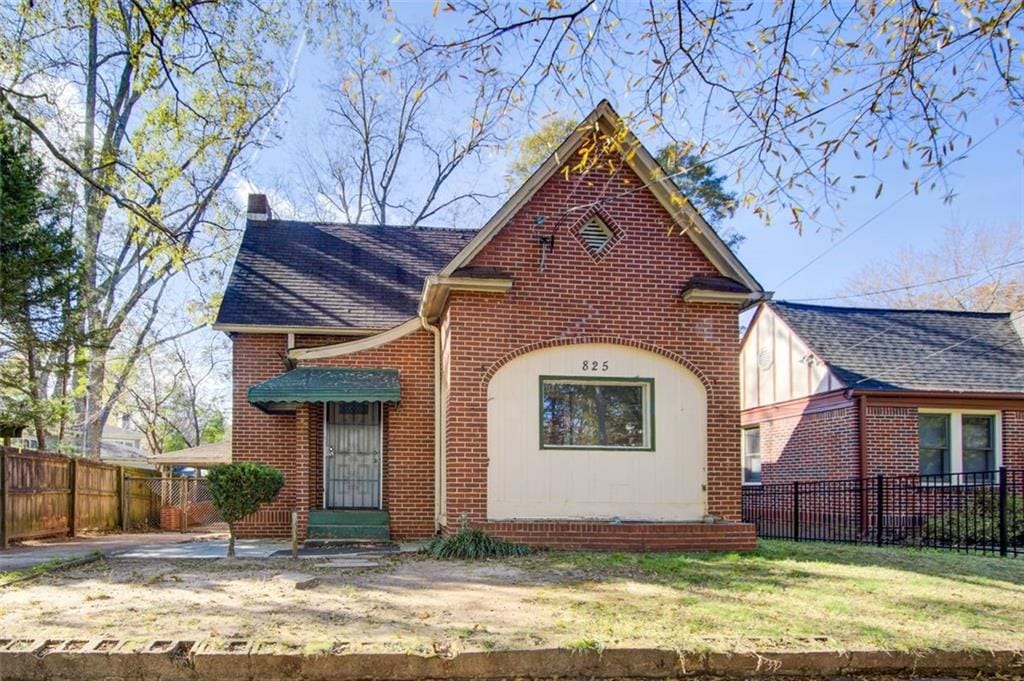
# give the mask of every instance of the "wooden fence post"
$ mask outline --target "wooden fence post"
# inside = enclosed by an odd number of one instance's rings
[[[76,459],[72,458],[68,464],[69,469],[70,497],[68,525],[68,533],[71,538],[75,537],[76,533],[78,509],[77,478],[78,468]]]
[[[118,466],[119,488],[120,527],[122,532],[127,532],[128,528],[127,483],[124,466]]]
[[[7,469],[8,461],[6,447],[0,451],[0,513],[2,513],[2,519],[0,519],[0,546],[5,549],[8,547],[8,542],[10,515],[10,510],[8,507],[8,474]]]

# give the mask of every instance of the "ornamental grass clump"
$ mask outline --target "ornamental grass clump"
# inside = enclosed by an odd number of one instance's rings
[[[524,556],[535,552],[532,547],[505,541],[491,536],[479,529],[470,529],[464,516],[458,534],[446,537],[436,537],[424,548],[424,552],[438,559],[451,559],[474,560],[495,557]]]
[[[256,512],[262,504],[270,502],[276,498],[284,484],[284,476],[278,469],[269,466],[248,462],[215,465],[209,470],[208,477],[213,504],[229,528],[228,558],[235,558],[235,523],[243,518]]]

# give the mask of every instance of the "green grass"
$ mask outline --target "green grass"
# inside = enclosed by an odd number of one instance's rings
[[[540,600],[559,599],[566,612],[560,625],[566,633],[616,646],[645,641],[688,649],[764,649],[773,647],[922,649],[1024,649],[1024,561],[935,551],[826,544],[761,541],[757,551],[749,554],[697,554],[551,553],[528,559],[537,569],[573,570],[579,577],[566,595],[564,588],[544,594]]]
[[[63,568],[78,565],[96,560],[102,557],[102,552],[96,551],[86,555],[73,558],[55,558],[22,569],[3,572],[0,572],[0,586],[22,581],[39,576],[43,574]]]

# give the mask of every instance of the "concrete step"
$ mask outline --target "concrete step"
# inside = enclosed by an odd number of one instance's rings
[[[311,523],[308,527],[307,538],[312,539],[324,539],[365,540],[386,541],[390,539],[389,525],[369,525],[315,524]]]
[[[336,525],[355,526],[353,525],[384,526],[388,525],[389,517],[387,511],[369,510],[357,510],[323,509],[321,510],[310,510],[308,524],[321,526]]]

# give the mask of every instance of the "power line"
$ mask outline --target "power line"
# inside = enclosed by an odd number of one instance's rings
[[[944,283],[988,273],[1024,264],[1024,259],[998,265],[997,266],[964,274],[903,286],[851,294],[823,297],[788,299],[792,302],[814,302],[857,298],[899,292]]]
[[[908,197],[916,192],[916,186],[911,188],[874,214],[854,229],[832,244],[784,279],[772,288],[777,289],[800,274],[863,229]],[[965,150],[960,156],[961,159],[968,153],[982,144],[1008,124],[1009,118]],[[937,166],[923,177],[921,181],[927,181],[947,166]]]
[[[934,357],[971,341],[992,333],[991,330],[987,330],[962,339],[954,343],[934,351],[924,356],[909,362],[904,363],[891,368],[887,368],[885,372],[900,371],[917,366]],[[1020,344],[1020,339],[1013,339],[989,349],[984,354],[989,354],[1004,348]],[[878,376],[873,375],[866,376],[853,383],[851,387],[872,380],[876,380]]]

